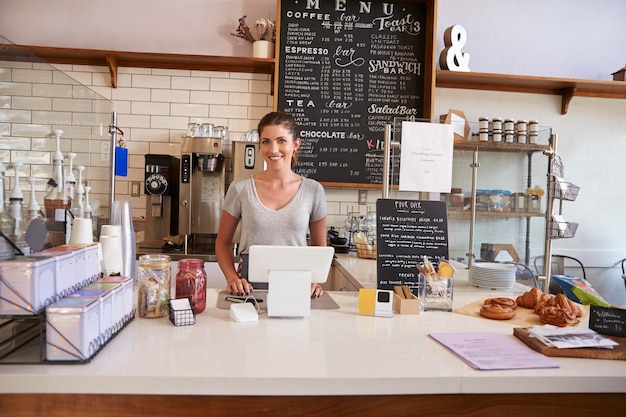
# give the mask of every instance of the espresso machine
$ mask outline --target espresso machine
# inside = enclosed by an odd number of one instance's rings
[[[223,135],[216,132],[215,136],[183,136],[181,146],[180,198],[179,209],[179,233],[184,236],[184,253],[211,254],[215,252],[215,241],[217,234],[226,187],[223,148]]]
[[[169,155],[147,154],[145,158],[145,185],[146,203],[145,238],[139,247],[146,248],[163,248],[165,237],[178,235],[179,225],[178,221],[179,213],[179,186],[178,182],[180,166],[180,159]]]

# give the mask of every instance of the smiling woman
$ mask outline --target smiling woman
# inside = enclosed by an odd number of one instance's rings
[[[301,143],[298,126],[290,115],[280,112],[272,112],[264,116],[258,124],[260,150],[266,165],[266,170],[248,178],[235,181],[230,185],[225,198],[216,244],[216,253],[218,262],[226,278],[228,291],[234,294],[248,294],[253,288],[247,280],[247,254],[251,245],[307,246],[307,233],[310,233],[310,244],[314,246],[326,246],[326,199],[323,187],[316,181],[296,174],[292,169],[296,164]],[[240,261],[236,270],[232,251],[234,234],[241,222]],[[318,297],[323,293],[319,284],[312,284],[311,297]]]

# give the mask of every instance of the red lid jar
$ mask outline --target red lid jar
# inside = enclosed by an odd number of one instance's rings
[[[188,298],[194,314],[202,313],[206,307],[206,283],[207,279],[204,267],[204,261],[200,259],[190,258],[186,259],[181,259],[178,264],[178,271],[176,277],[175,299]]]

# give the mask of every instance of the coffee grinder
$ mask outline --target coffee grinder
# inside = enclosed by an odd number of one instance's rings
[[[139,246],[143,248],[163,248],[165,237],[178,235],[179,191],[179,186],[178,182],[180,166],[180,159],[169,155],[147,154],[145,158],[145,186],[146,202],[145,239]]]
[[[179,232],[185,235],[184,247],[185,253],[211,254],[215,252],[215,244],[226,187],[224,158],[222,144],[225,135],[215,131],[209,136],[200,137],[186,136],[182,137],[181,150],[180,203]]]

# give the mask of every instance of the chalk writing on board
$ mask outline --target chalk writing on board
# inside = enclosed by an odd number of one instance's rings
[[[302,145],[295,172],[322,182],[361,185],[382,184],[383,127],[398,117],[424,117],[425,68],[428,27],[428,2],[399,0],[391,1],[281,0],[279,63],[277,109],[292,114],[301,128]],[[397,175],[399,161],[393,161],[392,174]]]
[[[377,263],[378,289],[392,289],[393,285],[408,285],[412,290],[418,287],[418,274],[417,266],[425,256],[432,261],[436,262],[442,259],[448,259],[448,245],[447,210],[445,202],[435,201],[407,200],[379,199],[376,206],[377,220]]]

